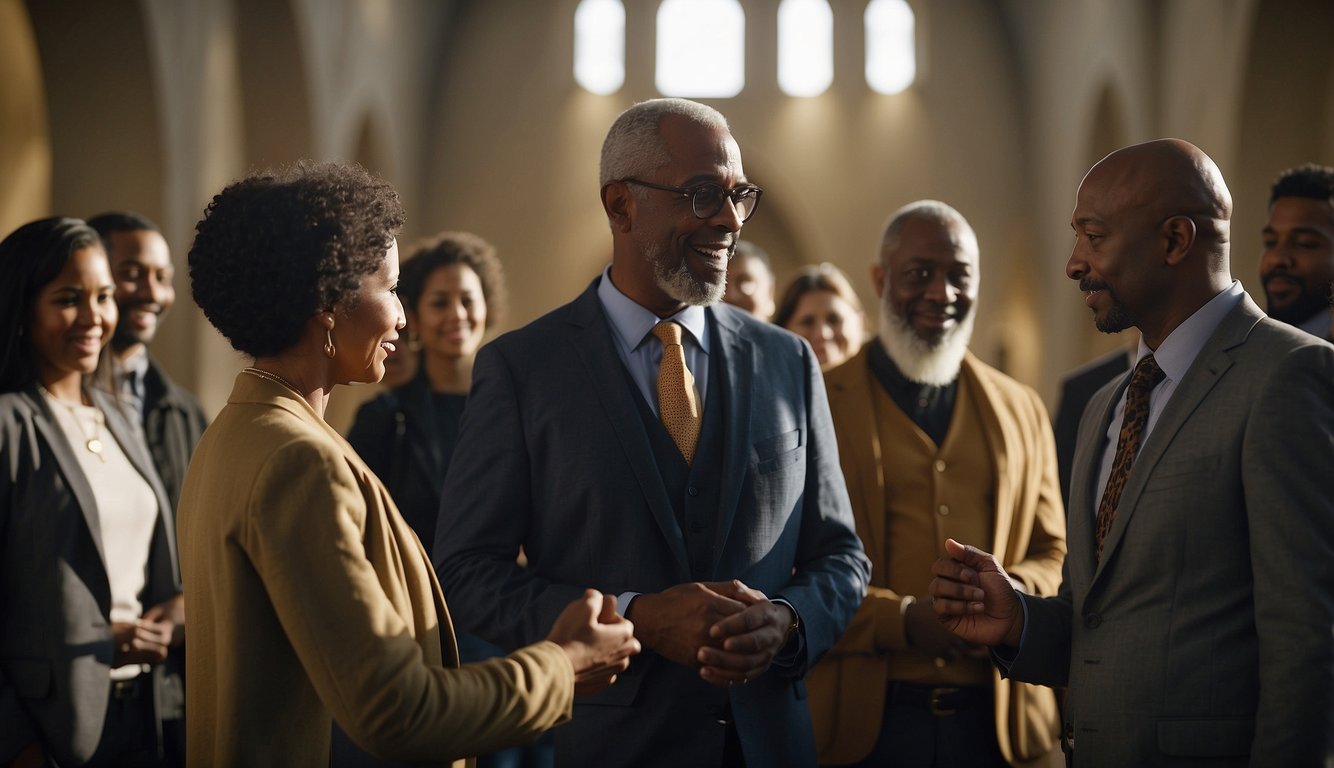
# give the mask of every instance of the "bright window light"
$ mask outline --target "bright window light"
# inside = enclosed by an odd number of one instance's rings
[[[574,75],[577,83],[586,90],[596,94],[612,94],[622,87],[625,77],[624,59],[625,49],[625,11],[621,0],[581,0],[575,14]]]
[[[866,10],[864,19],[866,40],[866,77],[868,85],[875,91],[882,94],[896,94],[911,86],[916,76],[914,15],[906,0],[871,0]]]
[[[744,86],[744,13],[737,0],[663,0],[657,15],[657,47],[655,81],[659,92],[667,96],[702,98],[728,98],[736,96]]]
[[[833,15],[827,0],[782,0],[778,13],[778,81],[783,92],[790,96],[807,97],[819,95],[828,89],[833,79]]]

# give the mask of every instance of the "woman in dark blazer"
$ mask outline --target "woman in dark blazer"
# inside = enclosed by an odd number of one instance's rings
[[[102,353],[118,320],[110,268],[97,234],[78,219],[52,218],[26,224],[0,242],[0,339],[0,764],[81,766],[177,764],[181,755],[162,742],[161,720],[182,715],[180,677],[164,672],[169,649],[183,639],[184,616],[172,514],[150,459],[118,400],[92,382],[107,370]]]
[[[502,268],[493,246],[478,236],[463,232],[445,232],[416,244],[402,266],[399,290],[411,335],[409,349],[419,349],[415,378],[378,396],[361,407],[348,437],[349,443],[386,484],[403,515],[428,550],[433,546],[441,499],[440,491],[457,443],[459,425],[471,383],[473,362],[486,333],[496,325],[503,312],[505,287]],[[536,768],[553,763],[548,736],[539,744],[478,757],[480,768]],[[456,637],[462,661],[479,661],[502,654],[502,649],[462,632]],[[335,748],[335,764],[347,768],[359,763],[344,757],[349,751]]]
[[[503,311],[505,288],[502,267],[493,247],[479,236],[460,232],[445,232],[415,245],[403,264],[399,290],[413,338],[409,346],[421,348],[416,378],[371,400],[360,409],[347,439],[376,474],[384,479],[397,505],[428,551],[433,546],[440,503],[440,490],[457,442],[459,423],[471,382],[473,361],[487,331],[495,327]]]

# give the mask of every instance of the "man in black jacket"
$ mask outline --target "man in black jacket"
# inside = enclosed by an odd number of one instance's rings
[[[116,365],[116,378],[122,400],[138,413],[147,445],[174,511],[178,503],[181,484],[192,452],[208,421],[194,395],[172,381],[148,354],[147,346],[153,339],[163,316],[171,307],[176,296],[172,283],[174,271],[168,246],[158,227],[152,221],[134,213],[110,212],[90,218],[87,223],[99,233],[110,261],[120,316],[112,342]]]

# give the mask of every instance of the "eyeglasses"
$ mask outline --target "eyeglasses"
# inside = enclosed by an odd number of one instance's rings
[[[728,190],[713,182],[706,182],[688,187],[682,187],[656,184],[632,178],[623,178],[621,182],[674,193],[690,200],[693,214],[700,219],[710,219],[721,211],[724,200],[730,200],[742,222],[747,221],[757,210],[763,191],[760,187],[753,185],[744,185]]]

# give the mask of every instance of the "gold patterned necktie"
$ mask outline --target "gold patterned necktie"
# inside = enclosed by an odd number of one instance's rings
[[[1139,360],[1127,389],[1125,409],[1112,468],[1097,513],[1095,535],[1097,560],[1101,558],[1104,542],[1115,518],[1121,495],[1133,467],[1149,417],[1150,393],[1166,376],[1151,354]]]
[[[693,377],[686,366],[682,341],[682,327],[674,322],[659,322],[652,330],[652,334],[662,342],[664,348],[659,368],[657,384],[660,419],[688,464],[692,464],[701,426],[701,411]]]

